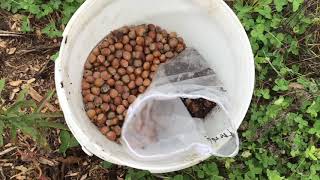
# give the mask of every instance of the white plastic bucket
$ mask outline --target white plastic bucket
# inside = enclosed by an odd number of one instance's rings
[[[133,159],[120,145],[106,139],[88,118],[85,112],[81,92],[81,82],[84,63],[89,53],[98,42],[111,31],[125,25],[135,25],[145,23],[151,23],[159,25],[169,31],[175,31],[185,39],[187,46],[191,46],[197,49],[213,68],[223,83],[230,96],[231,104],[235,107],[231,110],[232,124],[238,129],[246,113],[250,103],[254,86],[254,59],[248,38],[240,22],[230,8],[221,0],[98,0],[87,0],[72,17],[64,32],[59,57],[56,62],[55,73],[55,80],[59,101],[69,128],[81,145],[83,150],[89,155],[94,155],[112,163],[148,170],[154,173],[160,173],[174,171],[189,167],[206,159],[211,155],[193,156],[181,159],[173,159],[169,161],[150,162]],[[226,118],[218,113],[215,118],[207,121],[206,127],[209,134],[217,121],[222,121]]]

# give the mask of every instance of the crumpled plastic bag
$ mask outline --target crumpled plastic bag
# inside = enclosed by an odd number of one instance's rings
[[[237,154],[239,147],[239,142],[236,130],[233,126],[228,111],[230,107],[226,92],[222,84],[214,72],[200,54],[194,48],[188,48],[176,57],[159,66],[158,70],[151,84],[143,94],[139,95],[133,104],[129,108],[127,112],[127,116],[122,129],[122,135],[121,139],[122,143],[131,156],[137,159],[149,161],[154,161],[174,158],[188,154],[203,156],[212,155],[227,157],[233,156]],[[214,102],[218,105],[203,119],[192,117],[180,98],[185,98],[194,99],[203,98]],[[227,118],[222,122],[213,122],[214,116],[221,114],[225,114]]]

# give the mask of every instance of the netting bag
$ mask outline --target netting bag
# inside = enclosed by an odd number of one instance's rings
[[[173,158],[186,155],[213,155],[223,157],[229,157],[237,154],[239,147],[239,139],[228,112],[230,107],[226,91],[214,72],[200,54],[192,48],[188,48],[176,57],[159,66],[159,68],[151,84],[145,92],[139,96],[129,108],[127,112],[127,116],[122,129],[122,135],[121,139],[122,143],[131,156],[138,159],[154,161]],[[203,119],[192,117],[188,111],[181,98],[195,99],[202,98],[216,103],[218,105]],[[220,114],[224,114],[226,118],[222,121],[211,121]]]

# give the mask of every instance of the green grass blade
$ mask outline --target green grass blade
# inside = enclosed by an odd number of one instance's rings
[[[79,144],[75,138],[74,138],[70,132],[62,130],[60,133],[60,138],[61,144],[59,148],[59,152],[63,154],[65,157],[66,155],[66,151],[70,148],[78,146]]]
[[[4,142],[3,140],[4,126],[5,126],[3,121],[1,119],[0,122],[0,147],[2,147]]]
[[[6,114],[8,114],[19,115],[20,113],[20,109],[23,108],[28,108],[30,107],[35,108],[36,106],[35,102],[31,100],[25,101],[21,101],[23,100],[15,102],[12,106],[7,109]]]
[[[63,116],[62,112],[54,112],[50,113],[35,113],[23,115],[22,118],[40,119],[45,118],[58,118],[63,117]]]
[[[42,121],[38,122],[38,124],[40,127],[44,127],[53,128],[60,129],[64,130],[69,131],[68,127],[65,127],[67,126],[61,123],[53,122],[52,122],[45,120],[46,121]]]
[[[5,79],[1,79],[0,82],[0,96],[1,98],[1,93],[3,90],[5,86]]]
[[[16,102],[18,102],[22,101],[26,99],[27,91],[28,93],[28,88],[25,88],[21,90],[18,95],[17,98]]]
[[[11,140],[15,142],[16,140],[17,132],[17,128],[13,125],[11,125],[10,130],[10,134]]]
[[[54,94],[54,90],[50,90],[40,103],[40,104],[36,110],[34,111],[36,112],[40,112],[41,110],[44,106],[51,98]]]

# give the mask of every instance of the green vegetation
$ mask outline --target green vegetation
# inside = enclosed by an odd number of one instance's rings
[[[46,138],[43,134],[49,128],[55,128],[68,130],[66,126],[63,124],[51,121],[52,118],[64,117],[61,112],[53,113],[42,113],[41,111],[45,104],[53,95],[55,91],[49,91],[45,98],[37,105],[33,100],[28,100],[26,97],[28,91],[28,87],[23,88],[17,96],[16,101],[12,104],[5,106],[0,105],[0,147],[4,145],[3,142],[3,135],[6,128],[10,129],[11,140],[15,141],[18,130],[34,139],[40,145],[45,148],[49,148]],[[0,101],[1,99],[1,92],[5,87],[5,79],[0,79]]]
[[[70,148],[75,147],[79,145],[78,141],[67,131],[66,130],[62,130],[60,133],[60,138],[61,144],[59,148],[59,152],[63,154],[65,157],[66,155],[66,151]]]
[[[24,14],[22,21],[22,32],[30,32],[35,30],[31,22],[30,24],[31,19],[37,21],[42,20],[47,22],[46,26],[42,28],[41,32],[45,34],[50,38],[60,37],[62,34],[62,30],[69,20],[73,14],[84,1],[85,0],[0,0],[0,8],[9,11],[13,13],[20,13]]]
[[[242,142],[239,154],[233,158],[217,158],[213,157],[200,164],[178,172],[159,175],[153,175],[146,171],[128,169],[126,179],[130,180],[143,179],[154,179],[158,178],[178,180],[199,179],[268,179],[272,180],[291,179],[302,179],[319,180],[320,168],[320,87],[319,68],[320,50],[319,43],[320,11],[319,0],[235,0],[232,6],[247,32],[254,52],[256,71],[256,87],[251,106],[246,117],[239,130],[239,134]],[[0,7],[15,13],[19,12],[25,15],[22,25],[25,32],[33,31],[31,19],[44,19],[49,22],[41,31],[51,37],[57,37],[61,35],[62,28],[82,1],[66,0],[0,0]],[[29,114],[16,110],[23,108],[36,108],[32,102],[22,100],[24,96],[22,92],[15,104],[5,111],[1,111],[0,120],[0,134],[3,127],[12,127],[14,135],[17,128],[37,139],[39,135],[32,126],[28,126],[29,121],[18,120],[24,118],[33,121],[42,121],[49,122],[42,116],[48,116],[37,113]],[[61,15],[62,20],[50,21],[55,13]],[[65,149],[74,145],[70,142],[61,149],[62,154]],[[64,141],[73,141],[69,135]],[[107,162],[104,167],[112,167]],[[15,119],[9,123],[8,118]],[[0,81],[0,92],[2,87]]]

